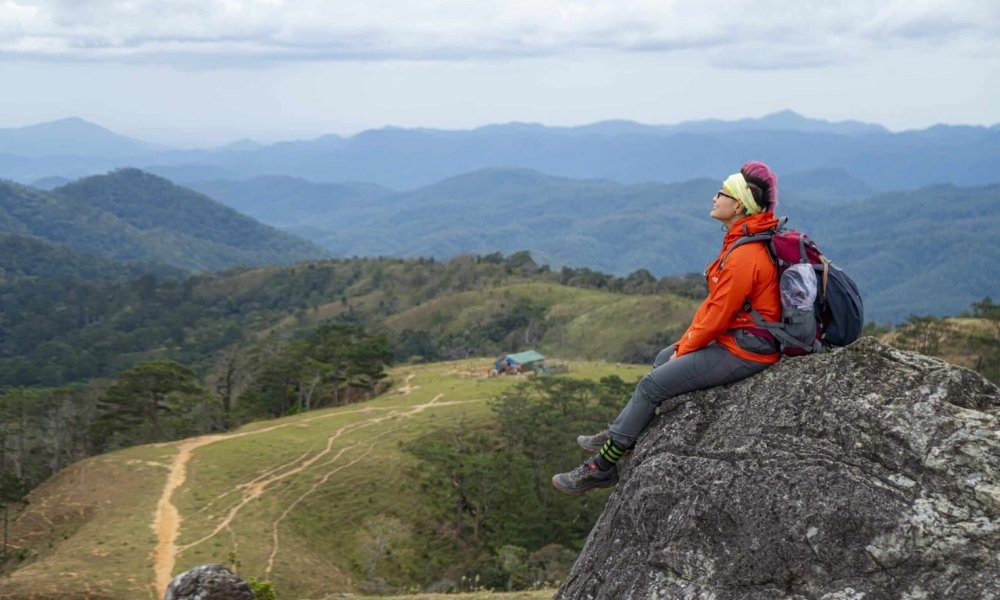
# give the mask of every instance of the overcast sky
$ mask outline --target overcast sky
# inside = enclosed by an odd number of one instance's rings
[[[880,123],[894,130],[924,128],[937,123],[993,124],[1000,121],[1000,7],[996,0],[715,0],[458,0],[0,0],[0,127],[16,127],[75,115],[131,136],[173,144],[204,145],[249,137],[263,141],[351,133],[387,125],[458,129],[513,120],[567,126],[615,118],[662,125],[696,119],[757,117],[786,108],[827,121],[852,119]]]

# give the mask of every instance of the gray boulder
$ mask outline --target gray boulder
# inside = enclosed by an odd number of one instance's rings
[[[254,593],[248,584],[224,566],[220,564],[207,564],[198,566],[181,573],[174,577],[168,586],[164,596],[164,600],[254,600]]]
[[[1000,599],[1000,389],[974,372],[925,356],[900,351],[866,337],[849,347],[827,354],[788,359],[746,381],[693,394],[677,410],[657,417],[638,442],[603,513],[556,598],[560,600],[699,599],[725,600],[804,599],[839,600]]]

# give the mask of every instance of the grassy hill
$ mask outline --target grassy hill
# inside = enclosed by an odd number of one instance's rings
[[[420,440],[444,436],[449,429],[488,427],[496,419],[486,400],[515,384],[517,377],[485,378],[490,359],[471,360],[403,367],[391,371],[395,384],[390,392],[369,402],[251,424],[233,432],[123,450],[75,463],[32,491],[28,508],[12,525],[12,540],[24,562],[3,581],[0,598],[157,598],[173,574],[203,562],[239,563],[240,574],[272,580],[282,598],[315,598],[339,591],[354,591],[367,577],[388,567],[414,575],[458,561],[455,545],[437,520],[413,471],[417,464],[405,447]],[[390,518],[415,536],[395,543],[393,561],[373,566],[365,550],[373,526],[365,517]],[[631,382],[646,368],[570,361],[570,377],[599,378],[613,373]],[[567,463],[574,459],[573,431],[566,431]],[[604,502],[597,494],[589,501]]]
[[[506,348],[526,348],[531,346],[543,352],[563,356],[609,360],[639,359],[639,355],[653,346],[661,347],[679,338],[697,307],[697,301],[667,294],[630,296],[599,290],[588,290],[541,282],[533,282],[459,293],[436,299],[387,318],[384,326],[397,333],[407,330],[434,330],[445,336],[458,336],[492,321],[497,323]],[[530,323],[510,323],[516,326],[510,330],[503,329],[502,320],[533,313],[544,317],[532,328]]]

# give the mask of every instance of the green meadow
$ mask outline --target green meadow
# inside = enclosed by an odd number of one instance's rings
[[[545,317],[537,331],[527,328],[517,342],[524,346],[532,344],[540,351],[556,356],[583,357],[604,360],[617,360],[630,354],[630,347],[639,342],[660,347],[678,339],[697,308],[697,301],[672,294],[626,295],[608,291],[576,288],[547,282],[526,282],[445,295],[386,318],[385,325],[391,331],[428,330],[454,334],[475,329],[497,315],[517,309],[538,310]]]

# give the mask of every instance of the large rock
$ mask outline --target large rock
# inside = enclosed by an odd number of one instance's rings
[[[220,564],[204,564],[183,572],[174,577],[168,586],[164,596],[164,600],[254,600],[255,595],[248,584],[224,566]]]
[[[825,600],[930,599],[999,599],[1000,587],[1000,390],[977,374],[926,356],[898,351],[867,337],[834,353],[785,360],[755,377],[729,386],[693,393],[677,410],[657,417],[638,443],[619,483],[556,599],[821,599]]]

